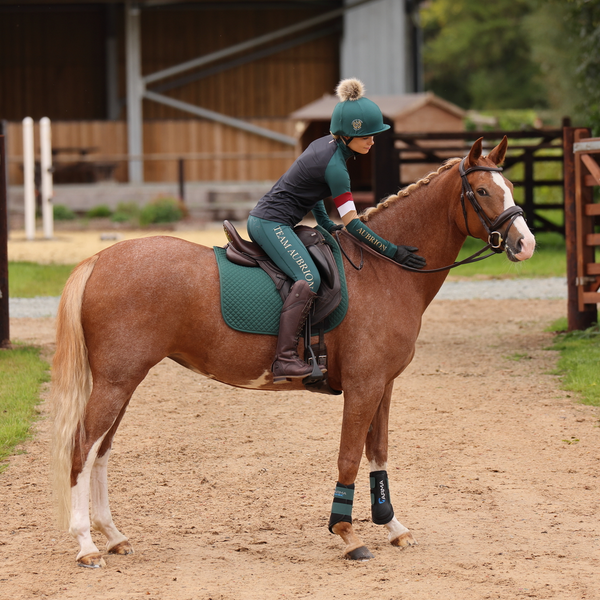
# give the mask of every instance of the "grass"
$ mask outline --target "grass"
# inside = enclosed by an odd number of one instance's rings
[[[551,349],[560,351],[560,358],[557,365],[556,374],[561,375],[563,388],[580,394],[584,403],[595,406],[600,406],[600,371],[597,367],[600,363],[600,328],[597,324],[584,331],[574,331],[566,333],[558,333]],[[552,329],[556,331],[563,331],[566,326],[566,319],[561,319],[554,324]]]
[[[511,278],[562,277],[566,276],[566,259],[564,239],[558,234],[542,233],[537,236],[538,247],[533,257],[524,263],[511,263],[502,253],[475,264],[461,266],[449,272],[454,276],[468,278],[486,277],[493,278]],[[59,296],[69,275],[75,265],[43,265],[31,262],[9,262],[9,293],[11,297],[29,298],[39,296]],[[457,260],[462,260],[484,246],[482,241],[468,238]]]
[[[9,278],[9,293],[10,297],[21,298],[29,298],[39,296],[57,296],[61,295],[64,285],[74,267],[73,265],[59,265],[55,264],[47,265],[43,265],[31,262],[10,262],[8,270]]]
[[[550,233],[541,233],[536,236],[537,244],[536,252],[532,258],[522,263],[511,263],[504,254],[499,254],[477,263],[458,267],[450,272],[451,275],[461,277],[521,278],[550,277],[566,277],[566,253],[564,240],[560,234]],[[457,260],[463,260],[484,246],[483,241],[467,238]]]
[[[40,385],[49,380],[49,365],[40,358],[40,349],[29,346],[23,346],[0,351],[0,473],[6,469],[5,459],[13,452],[16,446],[24,441],[29,435],[31,425],[36,417],[36,407],[39,402]]]

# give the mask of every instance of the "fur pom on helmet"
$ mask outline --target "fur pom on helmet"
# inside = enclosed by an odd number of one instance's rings
[[[341,102],[350,101],[355,101],[363,97],[365,89],[363,84],[360,80],[353,78],[341,80],[336,89],[336,94]]]

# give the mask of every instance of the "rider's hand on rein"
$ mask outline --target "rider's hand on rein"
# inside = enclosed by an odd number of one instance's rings
[[[421,269],[426,266],[426,259],[419,255],[415,254],[418,250],[418,248],[410,246],[398,246],[393,260],[398,263],[416,269]]]

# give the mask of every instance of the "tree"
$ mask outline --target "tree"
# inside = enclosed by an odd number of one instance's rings
[[[545,108],[549,106],[543,71],[539,63],[534,60],[526,19],[536,11],[537,3],[533,0],[495,0],[489,3],[478,0],[432,0],[423,6],[421,13],[425,42],[424,54],[426,87],[442,97],[468,109]]]
[[[585,125],[590,126],[594,136],[600,136],[600,0],[569,0],[568,4],[570,9],[570,22],[573,42],[576,48],[576,80],[579,87],[580,107],[585,119]]]

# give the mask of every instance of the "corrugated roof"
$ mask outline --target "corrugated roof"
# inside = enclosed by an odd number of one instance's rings
[[[368,97],[379,106],[384,116],[393,119],[410,113],[428,104],[432,104],[458,117],[462,118],[466,115],[466,111],[457,106],[438,97],[431,92],[410,94],[381,96],[375,95]],[[293,112],[290,117],[296,120],[328,120],[331,116],[333,110],[338,101],[336,95],[326,95],[321,98]]]

